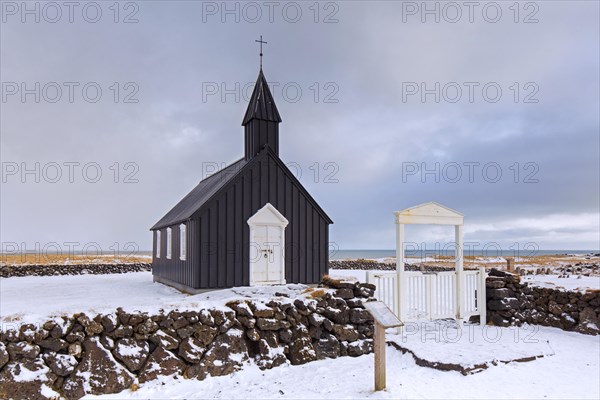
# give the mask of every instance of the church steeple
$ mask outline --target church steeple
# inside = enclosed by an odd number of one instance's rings
[[[269,88],[261,67],[251,98],[242,123],[245,129],[245,157],[247,160],[253,158],[266,144],[279,156],[279,123],[282,121]]]

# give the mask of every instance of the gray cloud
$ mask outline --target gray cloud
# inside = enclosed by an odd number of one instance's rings
[[[223,24],[220,15],[203,15],[203,8],[221,2],[139,2],[138,24],[114,23],[106,5],[101,22],[21,23],[18,17],[5,15],[1,38],[1,82],[59,82],[97,82],[104,92],[98,103],[87,103],[77,89],[75,102],[35,103],[30,95],[24,104],[14,95],[1,104],[2,162],[46,166],[52,162],[98,163],[103,175],[98,183],[90,183],[77,173],[73,184],[62,178],[58,183],[34,182],[29,174],[24,184],[17,175],[7,177],[1,191],[2,242],[34,243],[99,242],[104,248],[133,241],[142,249],[150,249],[149,228],[202,178],[207,163],[230,163],[244,154],[241,121],[247,103],[239,91],[221,98],[222,87],[231,90],[255,81],[258,70],[258,50],[253,40],[262,34],[268,42],[265,51],[265,71],[284,121],[281,127],[281,156],[284,161],[302,167],[301,180],[332,218],[331,239],[342,248],[393,248],[394,240],[393,211],[434,199],[466,214],[466,239],[504,243],[535,241],[542,248],[598,248],[600,239],[599,202],[599,31],[597,2],[538,2],[537,24],[514,23],[508,4],[500,3],[504,14],[498,23],[488,23],[476,13],[474,23],[421,22],[417,16],[402,17],[402,2],[336,2],[338,23],[321,23],[336,8],[320,9],[318,24],[308,3],[301,3],[301,21],[290,24],[277,12],[272,23],[264,16],[259,22],[234,22],[231,14]],[[403,90],[411,82],[431,88],[455,82],[463,89],[463,97],[456,103],[415,95],[403,100]],[[453,183],[418,174],[402,177],[408,163],[443,168],[455,162],[462,167],[462,179]],[[468,102],[465,82],[494,83],[503,90],[497,103],[486,102],[478,88],[473,102]],[[466,177],[468,162],[498,163],[503,177],[494,184],[477,169],[472,183]],[[431,227],[414,231],[419,240],[434,242],[447,237]],[[136,83],[138,103],[123,103],[126,82]],[[538,103],[523,103],[528,81],[536,84]],[[137,183],[124,183],[127,162],[135,163]],[[328,162],[335,163],[337,183],[325,183]],[[522,182],[536,167],[538,183]],[[114,102],[113,82],[119,82],[119,102]],[[519,82],[519,102],[514,102],[513,82]],[[205,90],[215,83],[220,92],[209,96]],[[514,163],[519,163],[518,183],[514,182]],[[302,96],[295,102],[293,88],[301,88]],[[529,229],[522,220],[538,221]]]

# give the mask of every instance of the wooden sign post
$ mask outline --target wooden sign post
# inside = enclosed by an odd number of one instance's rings
[[[374,377],[375,391],[379,391],[386,388],[386,346],[385,329],[402,326],[403,324],[389,308],[382,302],[377,301],[375,302],[366,302],[362,304],[370,313],[374,319]]]

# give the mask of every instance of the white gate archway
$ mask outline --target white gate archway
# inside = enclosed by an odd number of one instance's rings
[[[464,215],[456,211],[435,202],[430,202],[395,212],[396,234],[396,272],[369,272],[366,279],[377,286],[376,297],[387,304],[403,322],[414,320],[452,318],[461,321],[473,315],[480,315],[481,325],[486,323],[485,268],[481,268],[477,271],[464,271],[463,236]],[[405,234],[404,228],[405,224],[423,224],[450,225],[455,227],[455,271],[432,273],[425,273],[417,271],[406,271],[404,265],[405,256],[404,252]]]

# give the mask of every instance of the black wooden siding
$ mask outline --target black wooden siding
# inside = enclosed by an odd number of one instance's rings
[[[262,150],[265,144],[268,144],[275,153],[275,154],[279,154],[279,128],[278,124],[272,122],[254,119],[245,126],[245,152],[247,161],[253,157]]]
[[[172,248],[171,259],[167,259],[167,228],[160,229],[161,233],[161,245],[160,258],[156,258],[156,231],[153,232],[153,274],[179,283],[192,282],[197,281],[200,272],[198,268],[198,256],[200,252],[199,228],[198,221],[192,219],[184,222],[186,226],[187,246],[186,257],[185,261],[180,259],[180,224],[172,225]]]
[[[311,284],[320,282],[323,275],[327,273],[328,250],[328,228],[329,222],[296,180],[290,177],[291,172],[283,165],[275,161],[275,155],[269,151],[263,151],[237,176],[229,182],[186,223],[188,239],[187,260],[179,260],[179,225],[173,226],[173,237],[172,260],[166,259],[166,228],[162,230],[161,258],[153,261],[153,274],[196,289],[246,286],[250,283],[249,270],[250,241],[247,220],[268,202],[276,208],[288,219],[289,223],[285,230],[285,270],[286,282]]]

